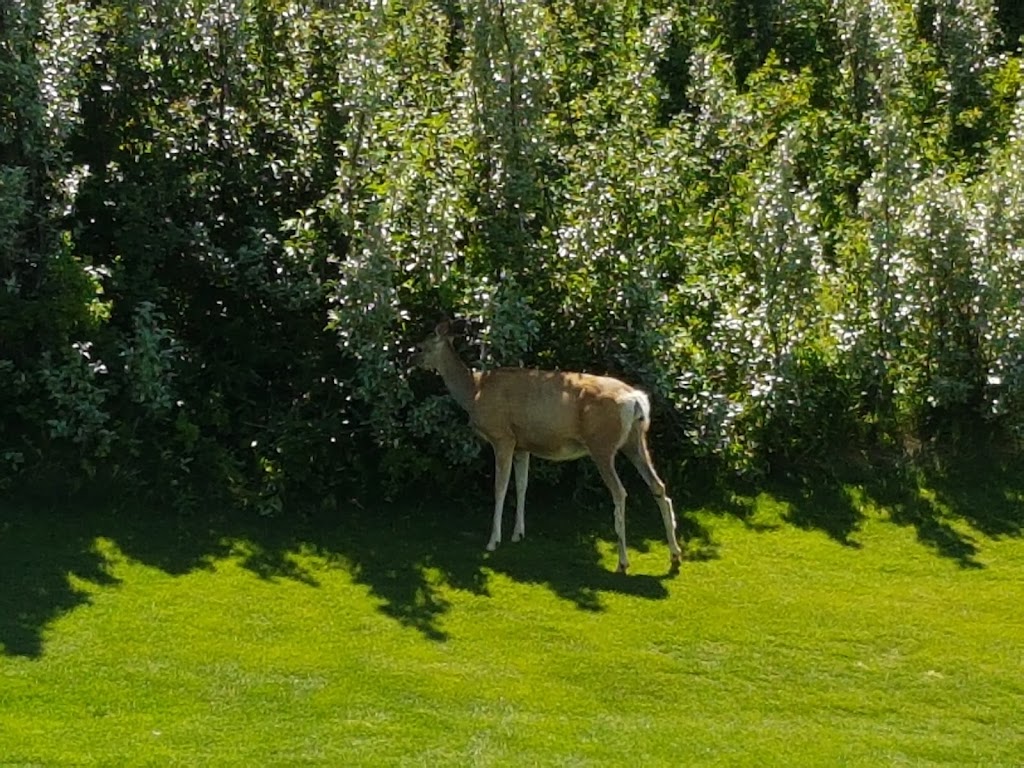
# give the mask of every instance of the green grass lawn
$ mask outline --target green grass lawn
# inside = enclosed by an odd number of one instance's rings
[[[610,507],[602,498],[553,508],[539,491],[530,508],[527,541],[483,554],[490,519],[485,498],[475,513],[438,507],[352,510],[351,521],[232,521],[232,516],[154,517],[128,504],[93,500],[79,508],[39,502],[6,507],[0,525],[0,765],[400,765],[1008,765],[1024,765],[1024,474],[997,470],[932,484],[787,484],[744,495],[676,493],[689,555],[678,575],[671,574],[654,502],[634,491],[629,506],[632,573],[616,575]]]

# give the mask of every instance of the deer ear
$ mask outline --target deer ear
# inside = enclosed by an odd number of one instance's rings
[[[435,327],[435,335],[442,338],[450,336],[451,332],[450,322],[448,320],[444,320]]]

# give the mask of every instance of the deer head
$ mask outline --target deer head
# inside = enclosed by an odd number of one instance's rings
[[[421,368],[441,372],[443,364],[451,355],[455,355],[452,338],[450,322],[446,320],[439,323],[431,334],[417,345],[417,351],[413,358],[413,363]]]

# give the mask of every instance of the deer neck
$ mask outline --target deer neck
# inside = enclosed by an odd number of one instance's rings
[[[458,356],[453,350],[449,349],[447,354],[443,357],[439,371],[449,392],[460,406],[468,412],[472,413],[477,388],[476,381],[473,373]]]

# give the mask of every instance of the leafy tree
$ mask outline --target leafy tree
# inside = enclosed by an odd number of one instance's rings
[[[0,377],[5,389],[0,476],[68,466],[174,485],[184,500],[212,483],[259,512],[274,513],[310,497],[330,504],[339,488],[400,490],[418,476],[479,462],[479,447],[436,382],[408,371],[407,348],[444,313],[468,319],[475,365],[551,365],[613,372],[645,386],[655,397],[660,454],[709,456],[730,469],[756,473],[842,445],[895,444],[907,436],[955,441],[972,429],[1020,435],[1022,420],[1021,277],[1021,26],[1011,4],[977,0],[780,0],[773,2],[414,0],[361,4],[303,0],[18,1],[0,6]]]

